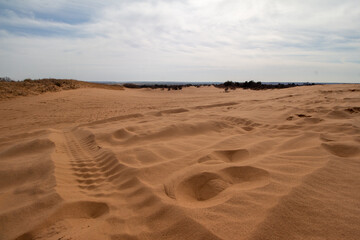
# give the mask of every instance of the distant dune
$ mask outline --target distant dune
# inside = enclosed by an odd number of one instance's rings
[[[20,95],[34,95],[9,99],[0,103],[0,239],[120,239],[313,239],[360,239],[360,85],[342,85],[306,86],[286,89],[257,91],[238,89],[227,92],[215,87],[190,87],[177,91],[163,91],[159,89],[128,89],[117,91],[118,87],[94,85],[75,81],[60,82],[48,80],[41,82],[6,83],[1,93],[3,99]],[[42,92],[53,92],[34,96]]]
[[[47,79],[33,80],[29,79],[22,81],[0,81],[0,100],[8,99],[19,96],[38,95],[47,92],[55,92],[65,90],[81,88],[93,88],[116,89],[124,89],[119,85],[113,85],[97,83],[93,83],[74,80],[66,79]]]

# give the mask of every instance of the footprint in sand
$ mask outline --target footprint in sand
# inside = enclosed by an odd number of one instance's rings
[[[102,202],[84,201],[78,201],[74,202],[70,202],[62,204],[61,206],[40,225],[36,228],[30,231],[25,233],[17,238],[17,240],[30,239],[42,239],[40,236],[46,234],[46,239],[50,237],[56,239],[60,239],[58,233],[59,235],[60,230],[64,230],[63,228],[58,230],[57,232],[57,228],[61,227],[61,224],[57,224],[65,220],[71,219],[77,221],[76,219],[81,219],[78,223],[84,223],[84,219],[94,219],[99,218],[109,212],[109,207],[106,203]]]
[[[250,155],[249,151],[246,149],[236,149],[234,150],[221,150],[212,152],[212,153],[200,158],[198,161],[200,163],[207,163],[209,164],[223,162],[240,162],[248,159]]]
[[[322,147],[330,153],[336,156],[341,157],[352,157],[356,156],[360,154],[360,150],[359,146],[350,144],[346,144],[328,143],[324,143],[323,142]]]
[[[193,207],[207,207],[219,204],[225,201],[238,191],[243,191],[263,187],[269,183],[269,173],[265,170],[250,166],[234,166],[230,167],[227,167],[213,171],[207,171],[182,178],[180,177],[177,183],[173,184],[170,188],[167,188],[166,194],[177,201],[184,206]],[[229,189],[233,189],[230,191],[226,191]]]

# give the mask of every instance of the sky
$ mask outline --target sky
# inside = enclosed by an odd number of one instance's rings
[[[46,78],[68,78],[89,81],[233,81],[291,82],[335,82],[360,83],[360,0],[205,0],[109,0],[105,1],[85,0],[74,1],[66,0],[0,0],[0,77],[7,76],[16,80]]]

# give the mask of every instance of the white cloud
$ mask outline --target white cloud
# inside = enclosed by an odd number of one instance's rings
[[[315,81],[360,82],[360,30],[358,24],[360,20],[360,8],[356,0],[334,1],[281,1],[220,0],[202,1],[105,1],[58,1],[34,0],[25,2],[17,0],[6,3],[0,15],[0,74],[20,79],[27,77],[71,77],[86,80],[175,80],[204,81],[245,80],[254,79],[262,81]]]

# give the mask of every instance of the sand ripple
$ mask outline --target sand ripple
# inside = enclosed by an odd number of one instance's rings
[[[261,91],[237,90],[226,94],[214,88],[188,88],[178,92],[154,90],[135,90],[116,91],[101,89],[82,89],[26,98],[31,104],[16,98],[0,104],[2,135],[0,139],[0,239],[294,239],[357,239],[360,234],[360,180],[360,118],[359,109],[358,86],[332,85]]]

